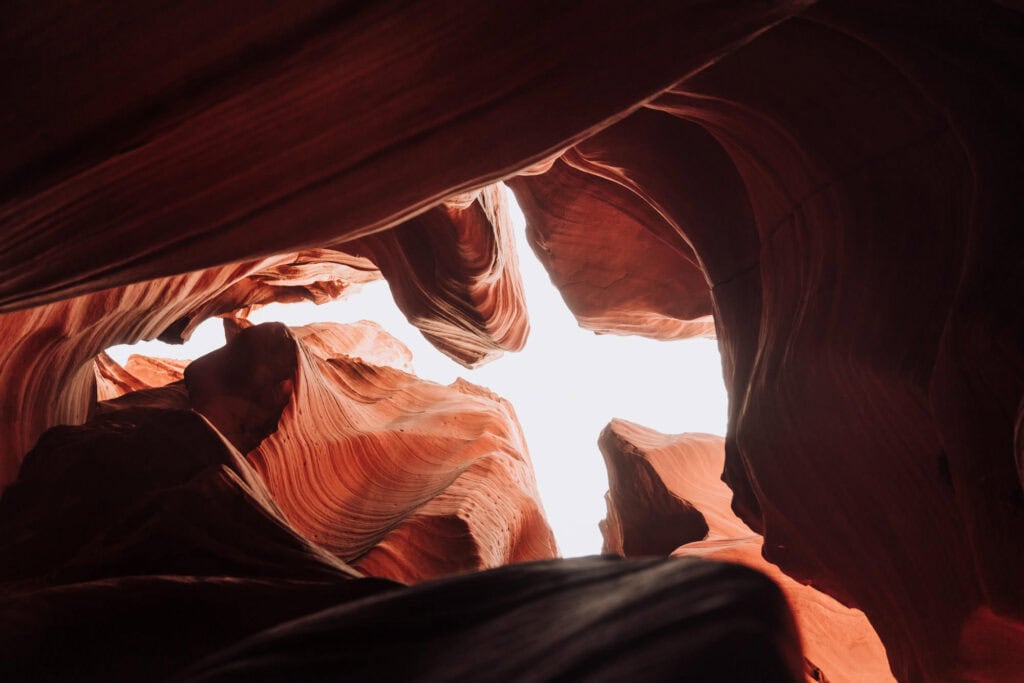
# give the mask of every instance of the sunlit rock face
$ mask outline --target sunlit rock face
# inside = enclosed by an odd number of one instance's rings
[[[693,252],[680,233],[667,223],[650,204],[621,186],[603,178],[574,168],[568,160],[579,161],[578,153],[559,158],[543,175],[525,175],[508,180],[526,217],[530,244],[582,327],[599,333],[636,334],[659,339],[674,339],[713,334],[715,326],[711,320],[711,297],[703,272]]]
[[[645,671],[649,680],[672,680],[681,669],[704,681],[735,681],[755,671],[760,681],[796,683],[801,667],[799,640],[785,599],[769,578],[726,562],[594,559],[523,564],[556,552],[538,503],[529,465],[511,406],[487,391],[460,380],[447,388],[345,354],[338,341],[365,339],[366,326],[317,325],[292,331],[279,323],[252,326],[235,322],[226,346],[185,366],[183,380],[134,391],[100,403],[88,423],[49,429],[24,460],[19,478],[0,500],[0,544],[9,555],[0,570],[0,672],[6,680],[304,680],[332,677],[340,670],[364,680],[426,680],[595,678],[609,681]],[[361,577],[348,558],[365,573],[410,581],[515,562],[515,566],[402,589],[392,581]],[[103,357],[103,377],[137,377]],[[493,647],[496,638],[516,643],[514,650]]]
[[[525,343],[529,329],[515,249],[511,219],[504,195],[499,185],[491,185],[479,191],[453,197],[437,207],[393,229],[346,244],[347,249],[367,256],[378,265],[389,284],[399,308],[436,348],[467,367],[475,367],[499,357],[504,350],[520,351]]]
[[[1008,184],[1023,145],[1020,90],[1002,77],[1020,71],[1021,16],[998,8],[974,15],[967,6],[926,18],[905,7],[874,14],[865,4],[829,3],[781,25],[576,147],[579,154],[656,207],[685,234],[708,274],[732,407],[724,474],[735,495],[733,506],[753,529],[764,533],[764,556],[794,578],[864,610],[886,645],[896,675],[904,680],[957,678],[977,627],[1019,642],[1024,590],[1017,578],[1024,567],[1024,503],[1014,455],[1014,428],[1024,386],[1024,319],[1013,304],[1022,294],[1021,194]],[[993,673],[1019,667],[1018,646],[990,662]],[[955,49],[943,37],[955,34],[965,42]]]
[[[397,585],[380,579],[356,579],[358,573],[293,530],[253,468],[199,413],[155,399],[150,406],[118,407],[78,427],[60,427],[47,431],[27,457],[19,479],[0,500],[0,539],[5,555],[0,567],[0,672],[6,680],[166,680],[179,669],[246,636],[329,605],[373,595]]]
[[[159,385],[153,361],[139,361],[120,369],[101,353],[108,347],[146,339],[185,340],[197,325],[212,315],[228,314],[281,297],[287,302],[305,298],[322,301],[324,296],[339,297],[358,290],[358,285],[381,277],[372,262],[331,250],[319,250],[314,261],[312,254],[291,254],[144,282],[76,297],[43,306],[0,315],[0,465],[0,488],[15,480],[21,459],[46,428],[59,424],[78,424],[87,418],[95,402],[141,388]],[[169,367],[168,381],[176,373]]]
[[[113,367],[99,354],[111,345],[159,337],[179,341],[209,315],[244,319],[247,308],[269,302],[336,297],[383,271],[408,316],[445,352],[469,366],[521,345],[527,327],[501,211],[486,186],[508,178],[528,215],[531,241],[581,324],[597,331],[677,338],[705,333],[712,313],[731,404],[723,470],[738,518],[763,538],[763,556],[790,577],[865,613],[884,644],[894,675],[901,680],[1009,680],[1022,669],[1024,609],[1024,399],[1024,247],[1019,159],[1024,158],[1024,22],[1013,2],[660,2],[291,4],[257,11],[232,5],[6,3],[0,11],[4,99],[0,143],[0,488],[17,481],[22,461],[47,429],[127,410],[188,411],[196,399],[236,449],[262,448],[266,429],[308,437],[308,425],[290,414],[380,380],[310,341],[308,351],[270,354],[252,343],[247,362],[176,375]],[[608,523],[610,548],[665,550],[676,531],[643,534],[645,514],[676,512],[680,529],[693,528],[695,517],[650,482],[624,490]],[[437,495],[386,532],[370,519],[354,551],[433,536],[438,548],[466,548],[462,509]],[[455,416],[501,403],[457,386],[447,399]],[[507,428],[491,443],[498,486],[517,468],[502,444],[519,438]],[[276,492],[311,534],[323,532],[286,488]],[[425,547],[417,568],[379,552],[378,566],[433,572]],[[490,539],[473,552],[503,561],[520,552]],[[377,397],[370,404],[393,436],[397,407]],[[270,347],[295,348],[297,333],[283,332]],[[314,499],[327,510],[336,490]],[[485,511],[505,516],[503,499]]]
[[[731,509],[732,492],[720,479],[725,456],[723,437],[704,434],[666,435],[623,420],[613,420],[601,434],[599,445],[609,471],[608,516],[601,524],[606,550],[623,556],[666,555],[710,558],[741,563],[764,572],[778,582],[793,609],[801,633],[809,680],[857,682],[893,681],[883,645],[861,611],[848,608],[814,588],[796,582],[762,557],[763,538],[740,520]]]
[[[307,346],[279,324],[265,324],[243,331],[224,348],[193,363],[184,374],[194,407],[243,448],[290,522],[307,538],[370,574],[411,582],[463,571],[499,566],[509,562],[552,558],[558,553],[542,511],[525,442],[511,406],[491,392],[461,380],[444,387],[400,371],[347,356],[345,347]],[[264,429],[264,416],[272,416],[276,429]]]

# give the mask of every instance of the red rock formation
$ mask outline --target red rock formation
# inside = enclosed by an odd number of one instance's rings
[[[184,370],[190,361],[175,359],[166,359],[137,355],[131,355],[123,368],[105,353],[100,353],[95,360],[96,397],[99,402],[110,400],[141,389],[160,387],[182,380]]]
[[[535,495],[528,466],[510,450],[522,443],[509,406],[487,392],[464,383],[445,388],[343,356],[317,357],[333,335],[304,331],[318,343],[308,348],[281,324],[239,328],[225,347],[188,365],[183,382],[128,394],[103,404],[99,415],[83,426],[51,428],[26,458],[19,479],[0,500],[0,545],[7,553],[0,569],[0,675],[6,680],[267,680],[331,678],[340,670],[363,679],[451,680],[493,675],[498,678],[611,677],[647,672],[648,680],[671,680],[682,669],[703,680],[728,682],[756,671],[760,680],[794,683],[801,661],[791,617],[779,590],[760,574],[733,565],[689,560],[616,562],[606,558],[527,564],[399,590],[391,582],[364,578],[302,532],[308,510],[323,512],[312,531],[330,542],[380,523],[393,529],[361,562],[364,567],[394,574],[470,568],[493,559],[497,549],[515,547],[514,560],[553,550],[544,519],[510,530],[516,492]],[[295,501],[270,472],[268,484],[232,444],[261,444],[250,457],[259,468],[273,461],[288,440],[292,479],[305,494],[330,493],[336,509],[324,511],[323,500]],[[376,505],[381,479],[397,482],[379,493],[392,502],[407,490],[428,502],[417,509]],[[362,518],[335,514],[345,485],[358,489]],[[367,428],[367,420],[394,412],[387,441]],[[312,409],[320,419],[318,440],[299,414],[296,404]],[[392,453],[404,439],[420,450],[397,462]],[[473,459],[451,450],[460,434],[473,434],[462,446]],[[362,447],[341,452],[346,430]],[[353,476],[375,468],[378,476],[359,483]],[[346,481],[331,477],[330,468],[344,468]],[[373,437],[392,449],[367,447]],[[448,480],[439,494],[433,480]],[[328,459],[313,449],[326,444]],[[515,649],[493,646],[508,639]]]
[[[265,255],[327,246],[393,226],[454,195],[496,181],[582,138],[611,119],[810,4],[809,0],[641,3],[581,0],[557,6],[542,1],[481,3],[384,2],[361,8],[322,2],[257,12],[229,4],[214,8],[125,3],[102,10],[87,4],[65,9],[57,20],[44,4],[5,7],[1,21],[8,101],[19,103],[3,118],[0,211],[0,310],[27,307],[110,287]],[[685,41],[671,27],[686,26]]]
[[[513,562],[554,557],[558,553],[541,508],[525,443],[511,405],[488,391],[459,379],[447,388],[395,369],[367,364],[323,343],[330,337],[321,333],[314,347],[298,341],[280,325],[263,325],[245,330],[223,348],[193,363],[185,373],[192,404],[245,451],[293,526],[320,546],[369,573],[407,582]],[[256,448],[257,435],[270,431],[274,433]],[[272,419],[277,429],[265,429]],[[257,404],[251,397],[266,398]]]
[[[345,245],[348,250],[368,256],[378,266],[391,287],[396,303],[412,324],[420,328],[425,337],[441,351],[467,367],[475,367],[500,356],[503,350],[518,351],[525,345],[528,327],[510,217],[501,188],[495,183],[476,192],[457,196],[395,228]]]
[[[808,680],[840,682],[892,681],[884,647],[861,611],[848,608],[812,587],[799,584],[761,557],[762,537],[745,525],[731,510],[732,491],[720,480],[725,455],[723,437],[703,434],[666,435],[623,420],[614,420],[603,430],[599,444],[609,470],[608,517],[601,525],[607,551],[625,556],[652,555],[696,556],[741,563],[766,573],[779,584],[794,610],[808,664]],[[673,542],[678,546],[665,550]]]
[[[70,299],[46,306],[0,315],[0,448],[0,490],[15,479],[21,459],[45,429],[56,424],[79,424],[85,420],[97,398],[94,376],[98,373],[106,380],[129,381],[122,388],[134,390],[150,383],[135,384],[101,357],[95,371],[92,360],[108,347],[157,337],[182,339],[206,315],[226,313],[236,304],[248,305],[285,292],[292,297],[299,290],[314,292],[343,291],[345,278],[353,277],[356,284],[377,277],[371,263],[332,251],[324,263],[313,263],[301,255],[287,255],[141,283]],[[112,388],[102,387],[99,398],[110,398]],[[284,278],[290,273],[299,279],[286,286]],[[322,277],[327,284],[319,284],[311,278]]]
[[[291,331],[278,323],[240,328],[224,347],[192,362],[185,370],[183,384],[158,393],[142,391],[101,407],[103,414],[127,406],[189,407],[203,414],[253,464],[293,528],[339,558],[356,563],[367,573],[408,582],[511,562],[552,558],[558,553],[541,508],[525,443],[511,405],[488,391],[461,380],[445,388],[396,369],[374,365],[349,355],[349,341],[365,341],[367,330],[389,356],[405,348],[374,325],[341,326],[326,323]]]
[[[557,160],[543,176],[527,175],[508,180],[527,219],[527,238],[582,327],[601,333],[637,334],[664,340],[712,334],[715,328],[710,319],[711,303],[705,277],[690,247],[651,207],[627,190],[600,177],[584,173],[563,160]]]
[[[724,471],[740,517],[765,538],[764,555],[790,575],[866,612],[885,643],[896,677],[906,681],[997,678],[1015,668],[1014,656],[1024,620],[1024,504],[1020,428],[1024,391],[1024,250],[1019,165],[1024,155],[1023,14],[1010,3],[885,1],[464,3],[317,4],[260,10],[228,4],[82,3],[56,11],[49,3],[7,3],[0,11],[0,60],[6,108],[0,116],[0,311],[0,487],[12,483],[23,455],[49,425],[84,422],[95,399],[92,359],[109,345],[188,329],[221,293],[285,255],[335,247],[439,210],[444,201],[524,170],[548,166],[551,183],[570,166],[575,198],[546,194],[544,174],[513,185],[533,199],[534,234],[557,237],[552,277],[566,287],[578,263],[585,282],[604,288],[622,263],[582,252],[593,247],[553,209],[595,213],[590,226],[612,219],[633,243],[610,246],[649,259],[654,243],[690,247],[704,283],[679,247],[650,261],[665,296],[625,281],[609,288],[609,303],[581,284],[565,294],[585,322],[608,331],[639,328],[660,335],[695,312],[709,289],[731,402]],[[473,304],[451,329],[483,331],[468,347],[477,355],[522,323],[505,319],[502,306]],[[249,438],[287,397],[288,387],[270,387],[263,413],[247,415],[244,397],[220,411],[238,420],[237,438]],[[425,291],[419,298],[441,311],[472,289],[461,264],[434,281],[460,284],[455,297]],[[181,385],[119,401],[181,403]],[[409,254],[409,263],[449,263],[448,255]],[[253,294],[245,285],[228,297],[224,312]]]
[[[975,656],[964,649],[976,624],[990,641],[1017,642],[1024,617],[1024,592],[1016,577],[1024,566],[1024,506],[1012,434],[1024,390],[1024,317],[1014,313],[1024,280],[1020,193],[1007,179],[1018,175],[1024,106],[1015,83],[1024,69],[1017,46],[1024,32],[1021,15],[1005,8],[955,3],[935,13],[914,4],[824,3],[767,33],[576,147],[573,153],[650,205],[691,243],[710,283],[732,407],[724,473],[735,494],[733,506],[751,527],[765,534],[764,555],[790,575],[866,612],[885,643],[896,676],[907,681],[956,679]],[[993,680],[1018,665],[1014,648],[1002,648],[973,676]]]

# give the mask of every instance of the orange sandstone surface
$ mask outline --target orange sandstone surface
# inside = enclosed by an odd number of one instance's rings
[[[1024,12],[1005,0],[748,0],[307,2],[278,4],[165,2],[59,3],[45,0],[0,6],[0,330],[0,679],[20,680],[302,680],[338,676],[383,680],[596,679],[795,681],[809,675],[839,680],[1010,681],[1024,678],[1024,198],[1019,181],[1024,148]],[[384,277],[406,317],[441,351],[469,368],[523,347],[530,329],[500,180],[511,186],[527,218],[527,239],[583,328],[666,340],[715,334],[730,400],[724,444],[708,437],[662,437],[616,422],[624,456],[611,458],[607,549],[648,558],[558,561],[513,407],[487,390],[462,382],[444,388],[409,375],[409,353],[373,325],[251,326],[246,315],[266,303],[338,299]],[[104,349],[149,338],[181,343],[207,318],[224,317],[227,346],[184,366],[152,358],[116,365]]]

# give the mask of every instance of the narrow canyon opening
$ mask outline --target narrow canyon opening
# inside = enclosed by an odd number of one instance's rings
[[[487,388],[511,402],[525,435],[545,512],[563,558],[601,553],[602,537],[598,524],[606,516],[607,471],[597,444],[599,434],[613,418],[625,419],[667,434],[697,432],[725,436],[727,402],[717,341],[708,336],[674,340],[657,340],[634,335],[595,334],[579,325],[526,240],[526,222],[511,190],[501,188],[510,209],[531,331],[523,351],[509,352],[486,364],[469,370],[437,350],[400,311],[385,280],[364,284],[357,292],[327,303],[273,303],[247,314],[252,323],[280,322],[293,327],[323,322],[354,323],[365,319],[376,323],[411,350],[413,373],[424,379],[448,385],[459,377]],[[105,352],[123,367],[132,355],[191,361],[224,345],[224,329],[219,317],[201,322],[184,344],[170,344],[155,340],[111,347]]]
[[[282,3],[38,2],[0,4],[0,61],[5,99],[0,166],[0,680],[112,681],[357,680],[675,680],[864,683],[1022,680],[1024,654],[1024,208],[1019,180],[1024,148],[1024,12],[1006,0],[651,1]]]

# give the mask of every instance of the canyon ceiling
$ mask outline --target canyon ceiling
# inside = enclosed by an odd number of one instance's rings
[[[226,2],[5,3],[0,9],[0,142],[0,674],[6,680],[308,680],[350,675],[358,680],[797,680],[1024,681],[1024,12],[1015,2],[758,1]],[[666,435],[614,420],[593,449],[610,469],[605,551],[627,557],[558,560],[513,405],[463,380],[446,387],[410,375],[408,350],[373,324],[251,325],[245,315],[264,303],[345,298],[366,282],[386,278],[402,311],[440,351],[470,368],[524,347],[530,328],[501,180],[511,188],[527,219],[527,238],[581,325],[597,332],[675,339],[716,334],[730,401],[727,435]],[[186,365],[139,357],[122,367],[102,353],[110,346],[155,338],[179,342],[213,316],[224,317],[226,346]]]

